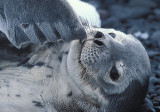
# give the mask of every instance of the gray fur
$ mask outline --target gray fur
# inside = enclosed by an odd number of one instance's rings
[[[88,112],[128,112],[135,111],[142,104],[147,91],[148,85],[148,78],[150,74],[150,65],[149,61],[148,56],[144,48],[140,42],[130,35],[127,35],[121,32],[110,29],[94,29],[94,31],[87,31],[88,36],[87,40],[82,43],[78,40],[74,40],[71,42],[50,43],[37,48],[40,50],[33,52],[26,64],[34,65],[30,68],[22,65],[18,67],[13,68],[8,68],[4,70],[0,71],[0,112],[58,112],[62,111],[71,112],[83,111]],[[115,65],[118,71],[121,76],[117,81],[112,81],[110,77],[110,71],[113,65]],[[100,38],[95,38],[97,31],[101,31],[104,35]],[[96,40],[103,42],[103,46],[97,46]],[[113,39],[108,33],[115,33],[115,38]],[[96,58],[93,57],[92,54],[96,54]]]
[[[38,44],[43,43],[46,41],[54,42],[60,39],[62,39],[66,41],[72,40],[76,38],[80,39],[85,38],[86,34],[84,29],[79,19],[66,0],[1,0],[0,3],[0,30],[4,33],[5,33],[7,37],[10,41],[12,43],[17,47],[20,48],[23,44],[31,41],[32,42]]]

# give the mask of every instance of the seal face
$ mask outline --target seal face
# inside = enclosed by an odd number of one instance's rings
[[[66,112],[71,111],[100,112],[130,112],[135,110],[143,101],[145,97],[147,91],[148,85],[148,79],[150,72],[150,65],[147,53],[141,43],[132,36],[123,33],[112,29],[99,29],[97,28],[92,31],[87,30],[87,38],[82,42],[79,40],[74,40],[71,42],[47,43],[43,46],[41,46],[39,50],[32,54],[31,58],[27,62],[18,67],[12,68],[8,68],[4,70],[0,71],[0,86],[1,84],[0,93],[0,111],[9,112],[11,111],[16,112],[20,112],[22,111],[27,112],[31,110],[31,112],[49,112],[62,111]]]
[[[110,29],[97,29],[89,34],[88,37],[81,45],[81,43],[74,45],[74,41],[72,44],[70,49],[71,53],[78,53],[77,60],[79,60],[79,66],[74,66],[79,69],[81,76],[81,82],[77,81],[80,85],[81,83],[89,85],[93,89],[100,89],[99,93],[103,96],[105,100],[101,102],[103,104],[107,107],[101,107],[102,110],[109,112],[113,110],[116,112],[128,112],[133,110],[137,107],[143,102],[148,86],[148,78],[150,74],[150,65],[147,53],[141,43],[131,35],[127,35],[121,32]],[[77,51],[78,47],[75,45],[81,46],[80,51]],[[127,106],[127,108],[121,108],[121,106]],[[105,104],[105,101],[109,102],[108,104]],[[76,76],[70,75],[74,78]],[[76,52],[72,52],[72,51],[76,51]],[[75,65],[77,64],[73,62]],[[74,69],[72,66],[72,70]],[[71,57],[73,56],[68,56]]]

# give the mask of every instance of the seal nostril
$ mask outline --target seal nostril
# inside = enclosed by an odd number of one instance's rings
[[[99,46],[105,45],[101,42],[102,41],[97,40],[93,41]]]
[[[103,37],[103,33],[101,32],[97,32],[95,36],[95,38],[102,38]]]

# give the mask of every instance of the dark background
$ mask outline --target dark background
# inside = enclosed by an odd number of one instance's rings
[[[145,47],[148,53],[151,63],[152,69],[152,73],[150,79],[149,90],[147,95],[146,100],[147,103],[144,105],[146,110],[143,111],[147,112],[160,112],[160,0],[83,0],[95,6],[100,14],[101,15],[102,25],[103,28],[114,28],[121,31],[125,32],[125,33],[134,35],[136,38],[140,40]]]

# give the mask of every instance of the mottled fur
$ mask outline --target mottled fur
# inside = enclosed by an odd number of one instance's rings
[[[88,112],[128,112],[135,111],[143,101],[148,87],[148,79],[150,72],[150,65],[147,53],[140,42],[130,35],[127,35],[121,32],[110,29],[95,29],[87,31],[88,37],[82,44],[79,40],[74,40],[71,42],[47,43],[44,45],[39,47],[30,55],[30,59],[25,63],[23,63],[18,67],[14,67],[3,69],[0,73],[0,112],[58,112],[62,111],[71,112],[83,111]],[[116,81],[112,81],[110,77],[110,69],[115,65],[121,77]],[[100,38],[95,38],[97,31],[103,32],[103,36]],[[91,56],[92,52],[96,54],[95,62],[89,60],[95,58]],[[103,42],[103,46],[99,46],[95,41],[96,40]],[[113,33],[115,34],[115,38],[114,38],[108,34]],[[31,67],[23,66],[28,64],[28,65],[32,65]],[[87,56],[86,60],[83,56]]]

